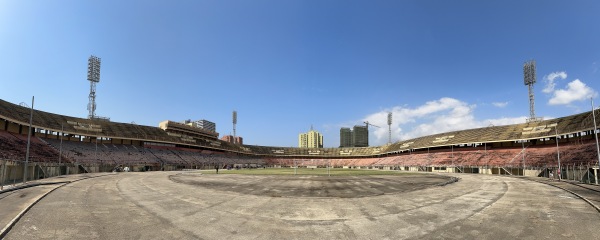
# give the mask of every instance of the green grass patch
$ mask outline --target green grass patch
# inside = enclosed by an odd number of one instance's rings
[[[295,171],[297,169],[289,168],[268,168],[264,169],[260,168],[261,169],[244,169],[236,170],[234,169],[230,170],[220,169],[218,174],[234,174],[257,175],[318,175],[345,176],[373,175],[398,175],[413,174],[415,173],[402,172],[398,171],[378,170],[350,169],[337,168],[333,168],[329,171],[325,168],[299,168]],[[214,170],[202,170],[201,172],[205,174],[214,174],[217,172]]]

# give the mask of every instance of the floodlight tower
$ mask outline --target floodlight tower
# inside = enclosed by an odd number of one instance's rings
[[[524,85],[528,86],[529,95],[530,111],[530,117],[527,122],[530,122],[537,121],[537,119],[535,115],[534,97],[533,86],[536,82],[536,64],[535,60],[531,60],[523,64],[524,81]]]
[[[96,117],[95,113],[96,105],[95,101],[96,93],[96,85],[100,80],[100,69],[101,59],[93,55],[88,58],[88,73],[87,80],[90,81],[90,86],[89,101],[87,109],[89,110],[88,118],[93,119]]]
[[[236,132],[237,116],[237,111],[233,111],[232,117],[233,127],[233,143],[236,144]]]
[[[388,140],[388,144],[391,144],[391,133],[392,117],[392,112],[389,112],[387,117],[388,129],[389,136]]]

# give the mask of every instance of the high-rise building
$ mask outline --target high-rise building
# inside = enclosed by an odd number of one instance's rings
[[[222,137],[221,140],[231,143],[242,145],[243,145],[243,138],[239,136],[233,137],[235,136],[230,135],[226,135]]]
[[[354,125],[352,133],[352,137],[353,147],[369,147],[368,130],[366,126]]]
[[[368,136],[368,130],[366,126],[355,125],[352,130],[349,128],[340,128],[340,147],[369,147]]]
[[[306,148],[308,145],[308,137],[307,133],[300,133],[298,137],[298,147],[301,148]]]
[[[184,121],[184,124],[195,127],[200,128],[204,130],[212,132],[216,132],[216,124],[213,122],[206,120],[202,119],[202,120],[193,121],[189,120]]]
[[[341,128],[340,131],[340,147],[352,147],[352,130],[349,128]]]
[[[323,137],[319,132],[315,131],[313,131],[312,126],[310,131],[306,133],[301,133],[298,138],[299,140],[299,145],[297,145],[301,148],[323,148]]]

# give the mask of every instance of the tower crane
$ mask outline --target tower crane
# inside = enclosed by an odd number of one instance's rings
[[[367,131],[370,125],[371,126],[375,127],[380,128],[379,126],[375,125],[372,124],[367,121],[363,122],[366,124]]]

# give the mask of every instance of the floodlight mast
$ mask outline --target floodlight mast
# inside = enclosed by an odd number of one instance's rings
[[[529,99],[530,111],[530,117],[527,122],[534,122],[539,120],[541,120],[536,118],[535,113],[534,93],[533,86],[536,82],[536,64],[535,60],[531,60],[523,64],[524,81],[524,85],[528,86]]]
[[[388,137],[388,144],[391,144],[391,133],[392,117],[392,112],[389,112],[387,117],[388,129],[389,136]]]
[[[96,118],[95,112],[96,108],[95,97],[96,99],[96,85],[100,80],[100,69],[101,59],[97,57],[92,55],[88,60],[88,73],[87,80],[90,81],[90,85],[89,102],[87,108],[89,112],[88,117],[90,120]]]
[[[233,129],[233,143],[235,144],[237,143],[236,138],[236,132],[237,116],[237,111],[234,110],[232,115]]]

